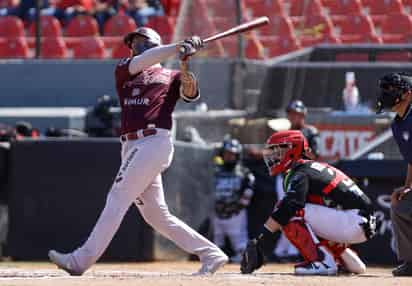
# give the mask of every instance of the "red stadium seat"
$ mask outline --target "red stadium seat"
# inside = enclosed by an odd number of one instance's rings
[[[10,8],[18,6],[19,2],[20,1],[8,0],[0,0],[0,8]]]
[[[62,35],[62,29],[60,23],[55,17],[45,15],[47,16],[41,16],[40,24],[41,30],[41,36],[44,37],[58,37]],[[35,29],[36,29],[35,25],[34,21],[30,26],[28,35],[34,37],[36,32]]]
[[[249,39],[246,39],[245,44],[245,56],[250,59],[263,59],[264,57],[264,52],[262,44],[255,38],[253,37]],[[223,45],[225,52],[226,55],[230,57],[237,57],[238,53],[238,43],[236,38],[226,38],[221,41]]]
[[[403,14],[390,14],[385,17],[385,21],[382,24],[381,29],[381,33],[384,34],[412,34],[412,17],[408,15],[401,13]]]
[[[174,24],[172,18],[171,18],[164,16],[152,16],[154,17],[150,17],[149,21],[147,22],[146,26],[151,28],[155,30],[161,35],[173,35],[174,31]]]
[[[131,56],[131,52],[129,48],[125,45],[122,42],[115,47],[113,49],[111,55],[112,58],[126,58]]]
[[[236,10],[236,1],[232,1],[212,0],[199,0],[199,2],[201,2],[205,3],[207,8],[206,12],[208,12],[210,17],[226,17],[229,15],[234,15],[234,14]],[[246,11],[246,8],[243,1],[241,1],[242,9],[243,7],[242,11]],[[243,15],[244,18],[247,15]]]
[[[358,15],[362,14],[362,4],[360,0],[322,0],[323,7],[327,10],[329,15]]]
[[[96,37],[84,37],[86,38],[81,38],[81,39],[78,44],[74,47],[73,52],[74,58],[79,59],[101,59],[105,58],[105,49],[103,41],[100,38]]]
[[[343,62],[341,61],[348,62],[354,62],[365,61],[369,61],[369,55],[366,53],[340,53],[336,55],[335,60],[338,61]]]
[[[411,61],[412,57],[411,53],[407,51],[399,51],[395,52],[386,52],[378,53],[376,56],[376,61],[382,61],[401,62],[406,62]]]
[[[321,15],[311,15],[313,16],[304,17],[302,22],[294,27],[298,31],[299,36],[312,36],[333,37],[333,26],[332,22],[329,17]]]
[[[97,36],[99,32],[98,31],[98,25],[96,21],[93,17],[84,15],[83,15],[73,18],[68,24],[66,30],[66,36],[73,37],[78,37]]]
[[[325,35],[322,35],[318,36],[303,36],[299,38],[301,46],[303,47],[307,47],[312,46],[319,44],[339,44],[342,42],[337,37],[329,35],[323,36]]]
[[[400,0],[362,0],[362,2],[369,14],[374,15],[384,15],[393,13],[395,14],[399,14],[403,12],[403,8],[402,1]]]
[[[295,35],[293,34],[295,33],[293,24],[289,17],[279,16],[273,16],[275,17],[270,17],[270,20],[269,24],[262,27],[256,30],[257,33],[263,36],[286,36],[290,37]]]
[[[112,17],[105,23],[104,28],[104,35],[107,36],[123,36],[128,33],[135,30],[137,28],[135,22],[132,18],[128,16],[123,13],[119,12],[118,14]]]
[[[299,43],[296,38],[292,37],[288,38],[284,37],[285,38],[273,37],[266,37],[260,39],[264,47],[265,51],[265,55],[270,58],[274,57],[294,51],[300,49],[301,47]]]
[[[248,10],[253,17],[256,17],[270,15],[283,16],[285,13],[285,9],[284,5],[283,0],[271,0],[267,1],[263,0],[245,0],[246,9]]]
[[[42,42],[41,53],[41,57],[45,59],[62,59],[67,58],[67,49],[66,45],[64,41],[61,37],[57,37],[53,38],[44,38]]]
[[[161,3],[165,11],[166,15],[176,17],[178,16],[180,4],[180,0],[161,0]]]
[[[356,34],[352,35],[348,34],[346,35],[341,35],[340,37],[340,41],[344,44],[364,43],[369,43],[382,44],[383,42],[382,38],[375,34]]]
[[[0,17],[0,37],[7,37],[11,38],[20,37],[24,37],[25,35],[23,22],[18,18],[13,16],[3,16],[5,17]]]
[[[289,6],[290,4],[288,16],[303,16],[314,15],[318,15],[322,14],[322,5],[320,1],[321,0],[289,0]]]
[[[373,37],[376,33],[372,20],[369,16],[361,15],[356,15],[352,16],[342,16],[333,18],[333,22],[335,26],[335,30],[337,30],[339,35],[343,42],[345,41],[344,38],[347,37],[356,39],[365,37],[367,35]]]
[[[0,58],[28,58],[29,56],[29,50],[26,39],[24,37],[20,37],[18,38],[4,38],[0,40]]]

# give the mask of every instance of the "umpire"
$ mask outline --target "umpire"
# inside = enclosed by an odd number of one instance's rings
[[[398,259],[404,262],[392,271],[394,276],[412,276],[412,194],[411,190],[412,186],[412,75],[404,73],[391,73],[382,77],[378,83],[380,91],[377,101],[377,114],[389,109],[397,114],[391,125],[394,138],[398,145],[401,154],[408,163],[408,167],[404,186],[394,190],[391,196],[391,215],[394,235],[396,242]]]

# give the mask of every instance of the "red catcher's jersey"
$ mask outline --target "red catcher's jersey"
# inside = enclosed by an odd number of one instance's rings
[[[119,61],[115,71],[116,87],[122,112],[121,115],[121,134],[147,128],[149,124],[154,124],[156,128],[171,129],[172,125],[172,113],[180,96],[180,71],[167,69],[159,65],[147,68],[135,75],[129,74],[129,65],[132,58],[126,58]]]

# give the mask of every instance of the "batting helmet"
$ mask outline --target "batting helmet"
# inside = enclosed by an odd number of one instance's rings
[[[134,37],[136,36],[140,36],[146,38],[147,40],[145,41],[146,49],[161,45],[162,43],[160,35],[154,30],[150,28],[146,27],[140,27],[136,29],[136,30],[125,35],[123,40],[125,44],[126,45],[131,49],[133,49],[131,45]]]
[[[219,155],[222,159],[225,166],[225,167],[230,168],[234,168],[238,162],[241,158],[242,149],[242,145],[240,143],[237,139],[230,138],[226,138],[222,143],[222,146],[219,151]],[[224,155],[227,151],[235,155],[235,159],[230,161],[226,160]]]
[[[263,157],[266,164],[269,170],[270,175],[274,176],[287,170],[292,167],[292,163],[297,161],[303,158],[306,153],[309,149],[308,143],[301,131],[295,130],[289,130],[285,131],[277,132],[271,135],[266,142],[266,146],[263,151]]]
[[[405,73],[389,73],[381,78],[378,82],[378,86],[381,90],[377,97],[377,101],[376,105],[377,113],[382,113],[385,109],[389,109],[397,104],[402,101],[402,96],[405,92],[412,91],[412,75]]]
[[[298,113],[302,113],[302,114],[306,115],[307,111],[307,109],[304,104],[301,100],[294,100],[290,102],[286,109],[287,112],[293,111]]]

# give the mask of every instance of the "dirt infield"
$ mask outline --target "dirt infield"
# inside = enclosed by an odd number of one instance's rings
[[[1,262],[0,267],[0,285],[35,285],[50,286],[55,285],[64,286],[68,285],[85,286],[105,285],[128,286],[140,285],[149,286],[168,286],[172,285],[185,286],[227,286],[262,285],[303,286],[320,285],[324,286],[333,285],[356,286],[412,285],[412,278],[393,278],[390,273],[390,269],[370,267],[366,275],[356,276],[318,277],[297,277],[291,274],[292,265],[282,264],[270,264],[265,266],[254,275],[239,275],[239,265],[228,265],[213,276],[199,277],[190,275],[199,268],[199,263],[193,262],[167,262],[145,263],[113,264],[98,264],[80,277],[72,277],[48,263],[27,263]]]

